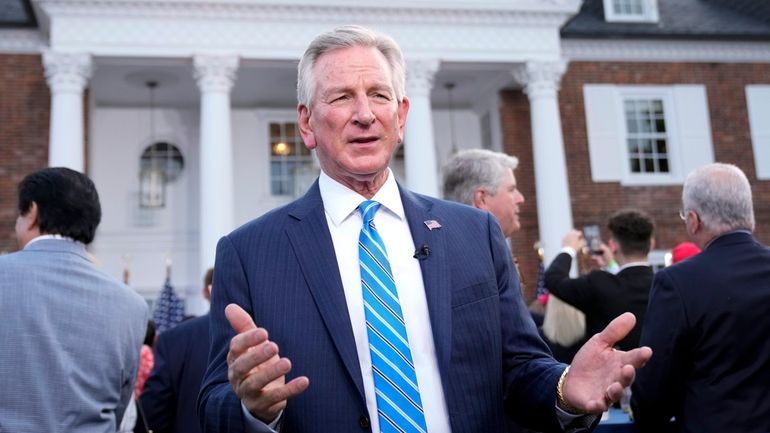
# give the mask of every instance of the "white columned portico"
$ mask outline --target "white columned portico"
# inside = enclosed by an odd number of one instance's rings
[[[432,110],[430,95],[435,74],[439,66],[438,59],[424,59],[407,62],[406,81],[406,92],[410,102],[410,107],[406,122],[404,156],[407,187],[413,191],[435,197],[441,196],[438,181],[437,160],[433,129]]]
[[[84,111],[83,100],[84,90],[91,76],[92,68],[91,55],[84,53],[63,53],[51,51],[47,51],[42,54],[45,74],[51,93],[50,129],[49,134],[49,166],[63,166],[84,173],[85,165],[84,132]]]
[[[231,134],[231,120],[230,91],[234,83],[239,61],[236,55],[214,56],[199,55],[194,57],[194,76],[201,92],[200,115],[200,226],[199,230],[200,276],[208,268],[214,265],[216,245],[220,237],[230,232],[234,227],[234,209],[233,152]],[[199,289],[188,296],[188,309],[199,309],[205,311],[206,307],[202,300]]]
[[[514,78],[522,85],[530,101],[534,167],[536,186],[537,208],[540,240],[544,250],[544,257],[546,265],[556,256],[561,248],[562,238],[573,226],[569,188],[557,94],[561,77],[566,69],[566,62],[562,61],[552,62],[527,62],[522,69],[513,71]]]

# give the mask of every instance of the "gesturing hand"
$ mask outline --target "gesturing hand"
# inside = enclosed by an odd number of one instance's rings
[[[280,358],[278,346],[268,339],[267,330],[257,327],[249,314],[236,304],[230,304],[225,309],[225,314],[230,324],[237,334],[231,341],[227,357],[228,369],[228,380],[236,394],[248,410],[258,419],[266,423],[272,422],[286,406],[287,400],[305,391],[309,385],[308,377],[300,376],[285,384],[285,376],[291,369],[291,362],[286,358]]]
[[[648,347],[637,348],[626,352],[614,349],[612,347],[632,330],[637,320],[632,313],[624,313],[616,318],[601,332],[595,335],[584,344],[574,358],[564,383],[563,390],[564,397],[569,405],[585,412],[597,414],[607,410],[613,403],[621,398],[624,388],[630,386],[635,376],[635,369],[643,367],[652,355],[652,350]]]

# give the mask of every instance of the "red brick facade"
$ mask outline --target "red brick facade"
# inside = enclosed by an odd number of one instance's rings
[[[14,227],[17,214],[17,204],[16,189],[18,184],[27,173],[47,167],[48,149],[50,93],[45,81],[41,55],[30,55],[0,54],[0,249],[0,253],[5,251],[9,252],[17,249]]]
[[[668,249],[685,238],[682,224],[677,215],[680,204],[681,187],[623,187],[618,182],[594,183],[591,179],[583,99],[583,85],[588,83],[635,84],[701,84],[706,85],[715,156],[717,161],[735,163],[745,171],[753,186],[758,238],[766,244],[770,243],[770,181],[756,181],[745,98],[745,85],[750,84],[770,84],[770,64],[654,63],[572,62],[563,78],[559,98],[574,223],[576,227],[597,222],[602,226],[604,239],[608,237],[605,226],[607,216],[622,207],[640,207],[655,216],[657,227],[656,240],[659,249]],[[16,250],[16,243],[13,229],[16,216],[16,186],[24,175],[47,165],[50,95],[45,79],[40,55],[0,55],[0,197],[0,252]],[[516,173],[519,187],[527,200],[522,208],[522,230],[513,237],[513,247],[525,280],[528,284],[527,299],[532,299],[537,279],[537,258],[532,246],[538,237],[538,232],[529,102],[520,90],[501,91],[501,119],[504,151],[519,157],[520,165]]]
[[[699,84],[706,85],[715,161],[735,164],[744,170],[752,184],[757,225],[756,234],[763,243],[770,244],[770,181],[757,181],[756,177],[745,96],[745,86],[749,84],[770,84],[770,64],[668,63],[573,62],[562,79],[559,100],[574,224],[578,227],[594,223],[601,224],[605,240],[609,235],[605,227],[607,217],[618,208],[631,207],[643,208],[654,217],[657,225],[655,238],[659,249],[669,249],[687,237],[677,213],[681,205],[681,186],[651,187],[623,187],[618,182],[592,183],[588,149],[583,93],[583,84],[656,85]],[[529,282],[525,299],[531,299],[537,276],[537,261],[532,249],[538,234],[528,99],[520,90],[502,91],[501,119],[504,151],[520,158],[520,166],[516,173],[519,186],[527,200],[522,211],[522,230],[513,238],[513,248],[518,258],[525,280]]]

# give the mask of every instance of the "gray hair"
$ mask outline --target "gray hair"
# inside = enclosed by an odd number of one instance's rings
[[[736,165],[720,163],[714,163],[697,168],[688,175],[685,181],[682,194],[682,201],[685,210],[692,210],[696,212],[706,229],[715,234],[719,234],[739,229],[745,229],[754,230],[755,222],[753,208],[751,187],[745,174]]]
[[[400,47],[390,36],[357,25],[348,25],[337,28],[330,32],[324,33],[316,37],[310,44],[303,55],[298,66],[297,91],[298,103],[310,108],[316,84],[313,69],[318,59],[325,53],[338,49],[355,47],[359,46],[376,48],[383,54],[390,66],[392,78],[392,85],[397,101],[401,101],[405,94],[405,62]]]
[[[473,205],[475,189],[482,187],[492,193],[496,193],[505,176],[507,170],[515,170],[518,165],[518,158],[506,154],[483,149],[472,149],[459,152],[450,159],[444,168],[443,183],[445,199],[467,204]]]

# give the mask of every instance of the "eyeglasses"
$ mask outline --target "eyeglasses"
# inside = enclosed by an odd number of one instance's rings
[[[687,217],[687,213],[688,211],[684,209],[680,209],[678,214],[681,220],[686,221]]]

